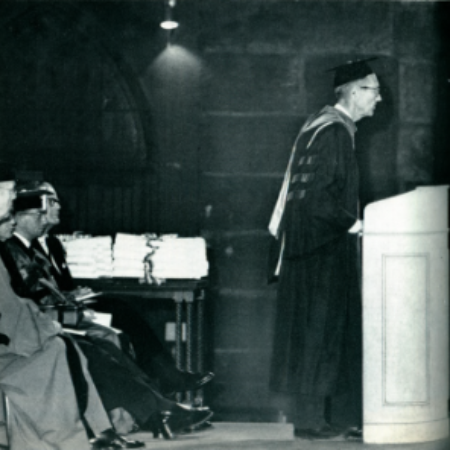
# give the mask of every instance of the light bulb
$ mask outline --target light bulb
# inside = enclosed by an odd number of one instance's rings
[[[172,30],[177,28],[179,26],[178,22],[171,20],[166,20],[160,23],[161,28],[168,30]]]

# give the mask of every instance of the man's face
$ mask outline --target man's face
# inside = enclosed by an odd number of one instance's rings
[[[376,104],[382,100],[380,93],[380,86],[376,74],[371,74],[363,79],[359,80],[355,88],[355,98],[354,102],[357,113],[360,118],[371,116],[375,113]]]
[[[47,213],[45,210],[33,209],[22,211],[16,213],[15,217],[17,225],[16,226],[17,232],[18,232],[28,239],[31,240],[41,236],[44,232],[44,229],[47,223]]]
[[[59,199],[55,191],[54,193],[48,195],[47,198],[47,217],[46,215],[48,225],[56,225],[60,223],[60,213],[61,207]]]
[[[4,241],[10,238],[12,235],[14,231],[16,223],[14,217],[10,211],[9,213],[8,213],[4,216],[0,218],[0,241]]]
[[[4,181],[0,183],[0,214],[4,216],[8,212],[11,210],[13,201],[16,197],[15,185],[15,181]]]

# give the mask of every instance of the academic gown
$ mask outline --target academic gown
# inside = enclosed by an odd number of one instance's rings
[[[341,384],[348,337],[346,332],[349,322],[349,313],[360,307],[357,267],[356,237],[347,233],[357,219],[358,187],[358,170],[353,147],[354,124],[345,115],[333,108],[327,106],[321,113],[331,115],[331,123],[323,126],[326,121],[318,119],[318,126],[312,126],[300,135],[296,146],[286,204],[281,225],[280,239],[285,242],[278,287],[277,310],[271,374],[271,388],[276,391],[321,396],[333,395]]]
[[[0,333],[8,338],[9,344],[0,344],[0,386],[8,397],[10,409],[10,450],[86,450],[90,448],[85,428],[81,422],[74,390],[67,363],[65,343],[57,335],[58,331],[51,319],[40,311],[32,301],[18,297],[11,289],[9,276],[3,262],[0,257]],[[79,353],[89,390],[87,406],[85,417],[95,434],[111,427],[109,420],[87,371],[85,358]]]

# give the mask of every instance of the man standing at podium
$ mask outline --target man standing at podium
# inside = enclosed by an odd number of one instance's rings
[[[319,112],[309,117],[301,129],[295,141],[282,187],[269,226],[270,233],[277,238],[280,248],[275,274],[279,277],[277,313],[271,379],[271,389],[290,394],[294,404],[293,420],[296,436],[309,439],[321,439],[335,437],[339,432],[328,423],[325,410],[332,397],[342,391],[342,382],[349,356],[354,360],[361,359],[361,335],[353,345],[348,345],[349,317],[356,315],[360,329],[361,323],[361,302],[358,278],[357,233],[363,228],[358,216],[359,175],[354,146],[355,122],[373,115],[377,104],[381,99],[378,79],[366,60],[351,61],[334,69],[334,86],[337,102],[334,106],[326,106]],[[350,389],[360,389],[362,373],[358,372],[347,384]]]

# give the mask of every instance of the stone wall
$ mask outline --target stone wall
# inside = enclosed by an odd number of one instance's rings
[[[349,59],[366,56],[379,57],[372,64],[380,76],[383,100],[372,119],[358,122],[357,155],[360,164],[362,205],[426,184],[449,182],[446,138],[449,97],[448,3],[444,2],[367,1],[223,0],[179,0],[175,10],[181,26],[170,36],[158,27],[163,15],[163,1],[123,2],[4,2],[0,5],[1,53],[5,68],[31,54],[15,50],[15,39],[22,43],[19,31],[9,25],[27,17],[36,17],[33,44],[45,56],[75,32],[93,55],[100,53],[116,65],[115,87],[133,87],[127,108],[141,125],[145,141],[125,126],[128,115],[121,107],[114,110],[115,117],[125,118],[113,129],[130,131],[113,135],[110,147],[104,139],[83,142],[84,132],[70,127],[83,144],[83,154],[92,156],[103,169],[97,178],[80,157],[64,174],[58,166],[68,148],[67,133],[57,133],[48,122],[31,136],[26,126],[19,136],[30,149],[24,157],[30,170],[43,170],[45,158],[55,167],[53,175],[65,197],[70,222],[65,222],[65,232],[80,229],[98,234],[125,231],[175,232],[184,235],[202,235],[208,240],[211,256],[211,284],[208,299],[208,366],[218,375],[206,394],[219,419],[273,420],[287,404],[268,389],[276,291],[276,286],[267,284],[268,223],[295,136],[306,116],[333,99],[331,89],[332,75],[325,70]],[[1,104],[2,130],[0,145],[3,155],[10,153],[4,137],[30,116],[26,96],[21,103]],[[134,162],[107,188],[98,188],[99,177],[107,186],[111,163],[117,161]],[[81,100],[87,91],[82,79],[71,86],[71,98]],[[77,106],[76,118],[94,116],[88,104]],[[73,123],[63,107],[54,115],[63,125]],[[55,88],[49,81],[44,98],[57,100]],[[52,30],[67,29],[49,39],[45,31],[60,19]],[[71,46],[61,45],[69,62],[81,55],[70,56]],[[17,77],[34,81],[26,66]],[[129,151],[135,144],[141,151],[139,160]],[[43,116],[37,109],[34,115],[41,121]],[[121,164],[113,170],[123,172]]]
[[[438,55],[442,55],[442,43],[436,23],[436,7],[431,3],[385,2],[319,2],[223,1],[219,5],[208,3],[200,9],[202,27],[198,40],[205,63],[202,140],[200,150],[200,197],[201,231],[208,239],[214,253],[214,360],[217,377],[214,386],[213,400],[219,410],[250,409],[255,420],[276,416],[276,410],[286,408],[286,401],[268,390],[276,287],[267,283],[268,223],[296,133],[306,116],[325,103],[333,100],[330,87],[332,78],[326,69],[349,59],[364,56],[378,56],[372,65],[380,75],[383,99],[374,118],[358,124],[357,145],[361,171],[361,192],[363,204],[388,197],[423,184],[432,184],[437,85],[446,83],[446,79],[437,79]]]

